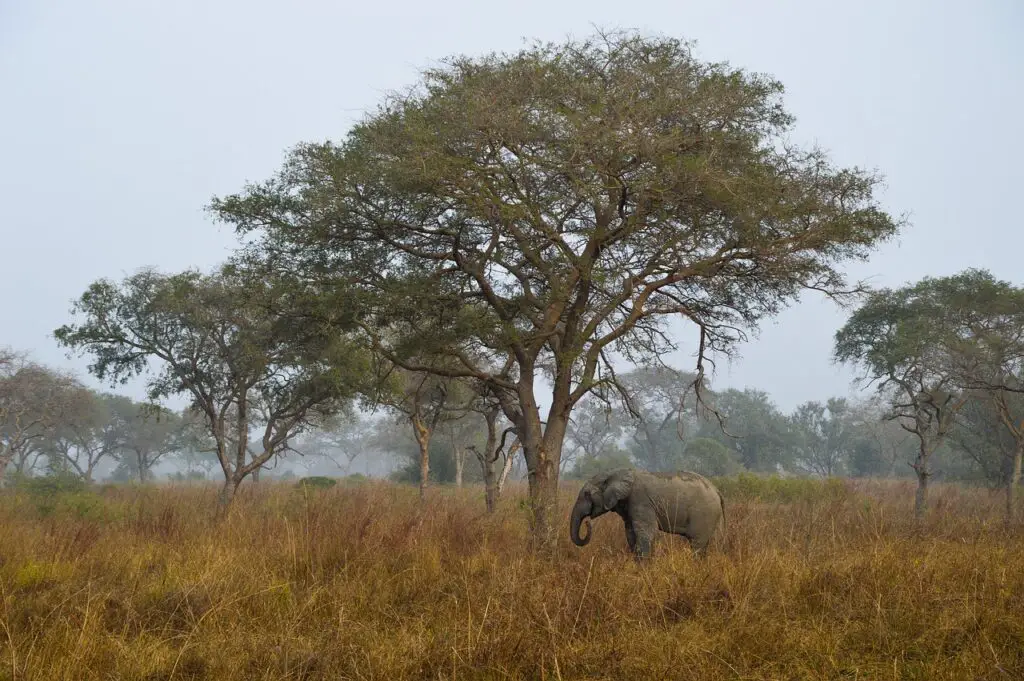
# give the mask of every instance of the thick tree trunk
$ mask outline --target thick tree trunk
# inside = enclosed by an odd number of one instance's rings
[[[529,496],[532,508],[532,529],[537,546],[545,551],[553,549],[557,540],[557,529],[555,525],[558,503],[559,464],[565,429],[564,418],[549,418],[543,437],[530,444],[524,442],[523,447],[528,467]]]
[[[236,480],[232,477],[225,480],[225,482],[218,496],[218,515],[223,515],[230,506],[236,494],[239,485],[241,481]]]
[[[1007,483],[1006,496],[1006,519],[1007,523],[1012,523],[1016,517],[1016,496],[1020,483],[1022,472],[1022,459],[1024,459],[1024,439],[1018,441],[1014,453],[1013,466]]]

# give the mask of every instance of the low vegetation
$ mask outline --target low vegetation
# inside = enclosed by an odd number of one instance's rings
[[[674,537],[662,536],[653,562],[639,566],[627,555],[621,525],[612,517],[594,522],[594,540],[585,550],[572,546],[561,522],[576,488],[562,487],[558,545],[552,556],[531,552],[525,486],[510,487],[493,515],[484,511],[482,486],[436,489],[421,503],[415,487],[376,481],[318,489],[287,482],[242,486],[228,516],[215,521],[216,486],[111,486],[83,489],[15,489],[0,497],[0,678],[13,680],[390,679],[1004,679],[1024,677],[1024,533],[1003,523],[1002,499],[994,492],[937,484],[924,521],[916,524],[908,504],[914,482],[784,480],[749,476],[718,480],[728,496],[728,532],[706,561],[697,561]]]

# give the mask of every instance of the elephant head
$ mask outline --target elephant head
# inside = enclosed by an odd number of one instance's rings
[[[589,543],[591,536],[590,520],[616,508],[631,492],[633,480],[632,470],[626,469],[617,469],[596,475],[586,482],[579,493],[571,514],[570,535],[575,545],[582,547]],[[585,536],[581,536],[580,530],[583,519],[588,519]]]

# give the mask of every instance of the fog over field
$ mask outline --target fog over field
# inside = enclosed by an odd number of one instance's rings
[[[878,286],[893,286],[974,266],[987,268],[997,277],[1017,280],[1024,235],[1013,197],[1021,183],[1024,140],[1016,125],[1024,90],[1016,86],[1024,65],[1024,8],[1013,0],[973,2],[875,1],[839,5],[793,0],[781,2],[525,2],[503,5],[457,2],[368,4],[237,2],[13,2],[0,4],[0,79],[6,104],[0,112],[0,199],[5,207],[0,225],[4,257],[0,275],[4,314],[0,343],[32,352],[37,361],[84,371],[85,359],[68,359],[52,340],[52,330],[66,321],[69,302],[97,277],[118,277],[149,265],[165,271],[211,267],[224,259],[237,241],[228,228],[213,225],[202,210],[210,199],[269,176],[281,163],[284,151],[299,142],[341,138],[362,112],[372,111],[386,92],[411,85],[420,69],[449,54],[517,50],[525,39],[559,40],[601,28],[635,28],[696,40],[698,56],[775,76],[786,86],[785,105],[797,117],[794,138],[823,145],[837,164],[879,169],[888,181],[881,202],[892,214],[910,216],[902,235],[849,272]],[[782,409],[849,392],[853,371],[830,363],[831,338],[845,316],[821,296],[805,295],[802,302],[762,326],[761,336],[741,346],[739,360],[719,365],[715,386],[766,389]],[[691,370],[695,329],[679,326],[683,347],[672,364]],[[141,383],[135,380],[126,391],[141,398]]]

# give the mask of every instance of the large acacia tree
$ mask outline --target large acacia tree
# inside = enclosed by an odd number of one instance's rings
[[[676,348],[666,326],[673,317],[694,323],[698,389],[708,353],[731,350],[764,317],[773,315],[806,288],[837,294],[849,288],[837,264],[865,256],[899,227],[872,197],[880,178],[861,170],[835,167],[819,149],[798,149],[785,138],[793,120],[781,104],[782,85],[771,78],[695,58],[687,44],[676,39],[605,33],[587,40],[535,45],[514,54],[453,57],[426,71],[417,87],[393,97],[349,131],[344,141],[300,144],[273,178],[212,202],[213,214],[256,239],[254,248],[282,270],[357,281],[368,294],[363,326],[381,353],[409,370],[430,371],[432,367],[401,357],[399,338],[413,334],[421,348],[456,361],[437,365],[446,376],[477,378],[493,388],[523,445],[538,539],[549,543],[562,444],[571,410],[596,385],[613,381],[612,360],[647,361]],[[550,383],[549,407],[542,414],[539,379]]]

